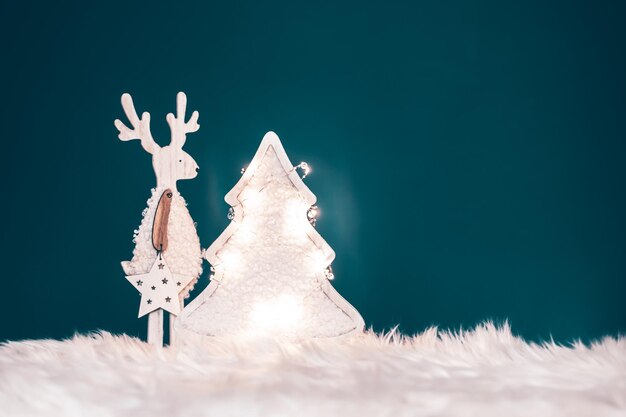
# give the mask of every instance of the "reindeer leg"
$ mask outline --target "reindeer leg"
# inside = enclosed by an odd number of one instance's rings
[[[148,314],[148,326],[147,339],[148,343],[155,346],[162,347],[163,345],[163,310],[159,309]]]
[[[169,339],[169,345],[172,346],[175,342],[175,337],[174,320],[175,322],[177,316],[174,315],[170,313],[169,328],[170,328]]]
[[[171,346],[175,344],[176,340],[176,333],[174,325],[177,318],[177,316],[172,314],[170,314],[170,330],[169,345]],[[181,299],[179,300],[180,304],[181,310],[182,311],[184,307],[184,301],[181,296]]]

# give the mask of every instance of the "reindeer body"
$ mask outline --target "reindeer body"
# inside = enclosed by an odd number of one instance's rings
[[[195,225],[186,206],[186,200],[175,190],[172,197],[171,209],[168,219],[168,249],[162,254],[171,270],[182,275],[200,276],[202,270],[202,258],[200,244]],[[148,272],[155,260],[157,255],[152,243],[152,230],[157,207],[162,194],[167,189],[164,187],[157,187],[152,190],[152,196],[147,201],[147,206],[143,213],[142,221],[134,236],[135,247],[132,260],[121,263],[126,275],[135,275]],[[194,281],[181,291],[181,298],[187,298],[196,281]]]
[[[169,189],[172,193],[171,204],[167,221],[167,246],[161,253],[172,273],[196,277],[179,293],[181,306],[191,291],[202,271],[202,258],[200,244],[195,225],[187,209],[185,200],[176,189],[176,181],[180,179],[190,179],[196,176],[199,169],[193,158],[182,149],[187,134],[198,130],[198,111],[194,112],[188,122],[184,121],[186,106],[186,97],[183,92],[177,94],[177,117],[170,113],[167,118],[172,134],[170,145],[161,147],[154,141],[150,132],[150,116],[148,112],[143,113],[141,119],[137,116],[131,96],[125,93],[122,97],[122,105],[129,120],[134,129],[129,129],[119,119],[114,122],[120,132],[119,138],[124,141],[139,139],[144,149],[152,155],[152,162],[157,181],[157,187],[152,190],[152,194],[143,213],[143,219],[134,237],[135,247],[132,260],[121,263],[126,276],[148,273],[159,254],[153,242],[153,229],[158,206],[164,192]],[[148,323],[148,342],[159,345],[163,343],[163,310],[157,310],[149,314]],[[170,343],[174,336],[172,331],[170,337]]]

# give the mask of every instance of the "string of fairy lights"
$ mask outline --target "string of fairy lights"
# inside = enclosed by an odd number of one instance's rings
[[[316,204],[308,208],[306,215],[309,222],[313,227],[316,227],[317,222],[320,212],[319,208]],[[293,170],[300,171],[300,176],[303,181],[312,171],[311,167],[308,163],[303,161],[293,167]],[[334,275],[332,265],[328,265],[324,271],[325,278],[329,280],[334,280]],[[227,213],[228,220],[233,221],[235,218],[235,211],[233,207],[230,207]],[[215,269],[212,265],[210,268],[210,274],[209,278],[212,279],[215,273]],[[243,175],[246,171],[246,167],[242,167],[240,173]]]
[[[312,205],[307,211],[307,218],[310,224],[315,228],[317,221],[320,211],[317,205]],[[298,168],[302,171],[301,178],[303,180],[310,174],[311,168],[309,164],[303,161],[299,164],[293,167],[297,170]],[[329,265],[324,272],[324,276],[329,280],[334,280],[334,275],[332,265]]]

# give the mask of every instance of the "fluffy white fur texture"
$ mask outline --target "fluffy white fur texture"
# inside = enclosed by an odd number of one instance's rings
[[[200,244],[195,225],[189,213],[186,202],[179,192],[174,191],[168,221],[168,248],[163,255],[170,269],[174,273],[196,277],[181,291],[181,298],[187,298],[197,281],[202,271],[202,258]],[[154,219],[159,201],[166,188],[162,186],[151,189],[152,193],[142,214],[142,220],[139,228],[135,231],[133,241],[136,245],[134,250],[132,260],[122,262],[122,267],[126,275],[144,274],[148,272],[156,259],[157,255],[152,243],[152,234]]]
[[[49,340],[10,342],[0,347],[0,415],[5,416],[247,416],[394,416],[622,416],[626,416],[626,339],[607,338],[588,347],[578,342],[567,348],[553,343],[532,344],[512,335],[508,325],[498,328],[488,323],[469,331],[450,333],[431,328],[414,337],[404,337],[394,332],[380,337],[370,332],[351,340],[333,341],[329,340],[282,344],[275,341],[215,339],[210,345],[196,346],[188,345],[159,349],[127,336],[115,336],[105,332],[64,341]]]

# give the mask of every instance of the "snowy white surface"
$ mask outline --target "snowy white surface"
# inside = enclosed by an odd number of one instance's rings
[[[206,253],[215,253],[215,277],[209,287],[180,315],[177,330],[182,329],[181,338],[190,333],[209,336],[272,333],[287,336],[331,337],[344,335],[362,329],[362,318],[332,287],[323,272],[335,255],[307,220],[307,211],[311,204],[297,187],[306,188],[300,178],[291,174],[293,169],[276,135],[270,132],[263,141],[259,151],[238,186],[242,189],[237,195],[234,222]]]
[[[181,297],[186,297],[193,288],[202,270],[202,260],[200,244],[196,228],[187,208],[185,200],[178,192],[174,190],[168,220],[168,247],[163,256],[172,273],[196,277],[181,291]],[[136,244],[131,261],[122,262],[122,266],[126,275],[134,275],[148,273],[153,265],[157,255],[152,243],[152,231],[155,215],[159,200],[166,187],[152,188],[152,194],[143,213],[143,218],[139,227],[135,232],[134,242]]]
[[[320,339],[302,344],[291,343],[282,345],[269,341],[245,342],[212,338],[210,344],[159,349],[133,338],[105,333],[91,337],[79,336],[67,341],[40,340],[8,343],[0,348],[0,416],[186,416],[266,416],[395,416],[474,416],[487,417],[544,416],[626,416],[626,339],[605,339],[588,347],[581,344],[565,347],[549,343],[542,345],[529,344],[511,334],[508,328],[498,329],[488,324],[456,335],[431,329],[412,338],[401,338],[396,335],[378,337],[370,333],[350,339]]]

